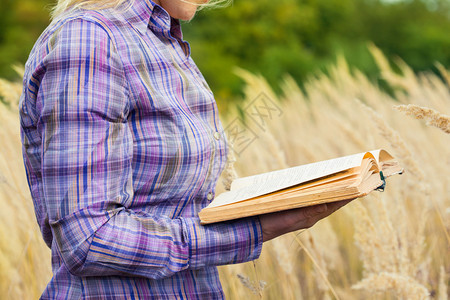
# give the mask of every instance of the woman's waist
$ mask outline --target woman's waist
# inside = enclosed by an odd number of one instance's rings
[[[62,264],[58,266],[53,266],[55,271],[53,276],[42,296],[42,299],[57,299],[58,295],[70,293],[72,298],[77,299],[126,299],[135,297],[139,299],[222,299],[223,295],[216,266],[199,269],[189,269],[179,272],[172,276],[156,280],[140,277],[106,276],[99,276],[79,277],[72,275]]]

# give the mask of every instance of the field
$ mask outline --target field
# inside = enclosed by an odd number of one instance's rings
[[[265,244],[259,260],[244,264],[220,267],[222,282],[228,299],[449,299],[450,249],[450,71],[438,65],[440,76],[430,73],[416,75],[400,59],[395,65],[396,73],[378,49],[372,47],[371,51],[380,68],[380,80],[376,84],[357,70],[351,70],[342,58],[327,73],[311,77],[301,89],[287,76],[281,83],[282,95],[275,95],[263,78],[241,70],[236,71],[246,81],[245,102],[238,108],[221,106],[225,112],[222,119],[232,145],[228,165],[218,185],[218,190],[224,190],[234,176],[243,176],[379,148],[386,148],[397,157],[405,169],[405,175],[390,178],[385,193],[375,192],[365,198],[354,201],[330,217],[320,222],[310,229],[286,235]],[[0,150],[0,286],[1,299],[37,299],[51,275],[49,253],[40,236],[35,219],[21,159],[17,103],[21,88],[20,84],[1,80],[0,93],[3,97],[0,109],[2,146]]]

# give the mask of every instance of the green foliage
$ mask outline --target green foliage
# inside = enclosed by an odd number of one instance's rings
[[[183,24],[185,37],[190,42],[192,49],[192,56],[204,74],[219,101],[232,99],[242,91],[242,82],[233,72],[235,67],[243,68],[255,73],[261,73],[273,87],[277,87],[279,81],[285,74],[289,74],[301,84],[306,77],[317,70],[326,70],[326,66],[335,61],[337,55],[343,55],[350,64],[359,68],[372,78],[376,79],[378,71],[366,47],[368,43],[373,42],[390,58],[401,57],[416,71],[433,69],[435,63],[439,62],[445,66],[450,66],[450,1],[446,0],[279,0],[234,0],[234,4],[229,8],[201,11],[191,22]],[[10,66],[15,63],[24,63],[36,39],[49,22],[49,6],[54,1],[46,0],[3,0],[0,9],[0,77],[13,79],[16,75]]]
[[[18,63],[24,64],[35,41],[49,22],[49,12],[47,8],[50,3],[50,0],[1,0],[0,11],[0,78],[17,79],[17,74],[10,66]]]
[[[335,61],[337,54],[344,55],[350,64],[357,67],[373,78],[377,77],[378,71],[366,47],[367,43],[374,42],[389,58],[401,57],[416,71],[432,69],[436,61],[448,67],[450,60],[450,5],[448,0],[425,0],[395,1],[363,0],[279,0],[275,2],[268,0],[235,0],[233,7],[200,13],[189,23],[184,25],[185,38],[191,43],[193,57],[209,82],[218,99],[227,99],[241,90],[241,83],[232,72],[235,65],[263,75],[275,88],[284,74],[291,74],[300,84],[310,73],[320,69],[324,71],[326,66]]]

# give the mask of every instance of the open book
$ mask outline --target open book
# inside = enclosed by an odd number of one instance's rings
[[[261,174],[237,179],[233,181],[230,191],[218,195],[207,207],[200,211],[199,216],[202,224],[206,224],[290,209],[337,201],[362,197],[374,190],[383,190],[385,186],[385,178],[395,174],[401,174],[403,170],[390,154],[384,150],[380,149],[338,158]]]

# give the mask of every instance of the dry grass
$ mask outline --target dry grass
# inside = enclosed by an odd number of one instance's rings
[[[291,78],[286,78],[281,85],[283,94],[277,98],[263,78],[240,70],[239,74],[246,82],[246,101],[243,105],[248,127],[257,134],[256,140],[236,157],[235,167],[238,175],[244,176],[377,148],[387,148],[399,159],[406,170],[406,174],[389,179],[386,192],[373,194],[350,204],[339,212],[306,231],[276,239],[266,244],[261,257],[255,264],[261,280],[267,282],[262,299],[428,299],[438,295],[439,299],[448,299],[448,275],[450,271],[450,258],[448,254],[450,242],[447,238],[450,226],[450,136],[445,134],[450,108],[449,71],[440,65],[441,78],[431,73],[416,75],[402,61],[397,62],[402,74],[394,72],[378,49],[370,47],[380,69],[380,74],[393,87],[394,95],[390,96],[357,70],[351,70],[342,58],[330,69],[329,76],[319,75],[310,79],[302,92]],[[251,264],[221,267],[221,272],[228,299],[257,298],[240,285],[234,271],[251,277],[255,270]],[[247,105],[256,105],[254,100],[263,92],[282,111],[282,115],[266,114],[265,127],[258,126],[253,119],[248,117],[250,111]],[[401,104],[400,109],[418,107],[431,126],[442,128],[442,132],[404,115],[392,108]],[[241,116],[234,111],[225,116],[225,126]]]
[[[406,113],[407,115],[412,116],[417,119],[427,119],[427,125],[433,126],[438,128],[445,132],[445,133],[450,134],[450,116],[442,114],[432,109],[412,104],[407,105],[402,105],[394,106],[394,108],[398,110]]]
[[[2,145],[0,152],[0,208],[0,266],[0,299],[38,299],[43,289],[51,277],[50,252],[45,245],[40,235],[34,214],[32,201],[30,197],[21,155],[21,147],[19,131],[19,123],[17,111],[17,103],[21,88],[21,84],[8,82],[3,80],[0,83],[0,93],[3,102],[0,102],[0,119],[3,123],[0,127],[0,138]]]
[[[267,243],[260,259],[253,263],[221,267],[220,272],[227,299],[425,299],[429,298],[448,299],[450,265],[448,232],[450,228],[450,137],[442,126],[441,117],[447,118],[450,113],[449,71],[440,65],[441,77],[431,74],[415,75],[402,61],[398,62],[402,74],[394,73],[380,51],[372,46],[372,52],[380,67],[380,73],[395,91],[393,98],[356,70],[351,70],[342,58],[330,69],[329,76],[317,75],[307,82],[303,92],[290,77],[282,82],[282,96],[276,96],[264,79],[241,70],[239,74],[247,83],[245,90],[246,99],[242,107],[247,118],[245,126],[255,134],[255,140],[232,158],[223,177],[226,187],[236,175],[244,176],[382,147],[391,150],[407,170],[404,175],[391,178],[385,193],[373,193],[368,197],[353,202],[339,212],[308,230],[284,236]],[[21,159],[16,102],[20,85],[0,80],[0,93],[10,104],[0,104],[0,116],[3,122],[0,128],[0,138],[4,141],[0,154],[0,299],[36,299],[50,277],[49,252],[41,240],[36,226]],[[437,124],[443,131],[428,126],[393,109],[393,105],[401,105],[399,109],[427,119],[431,125]],[[265,115],[263,124],[248,117],[256,106]],[[225,127],[241,116],[235,110],[223,116]],[[273,110],[264,110],[264,105],[258,97],[262,92]]]

